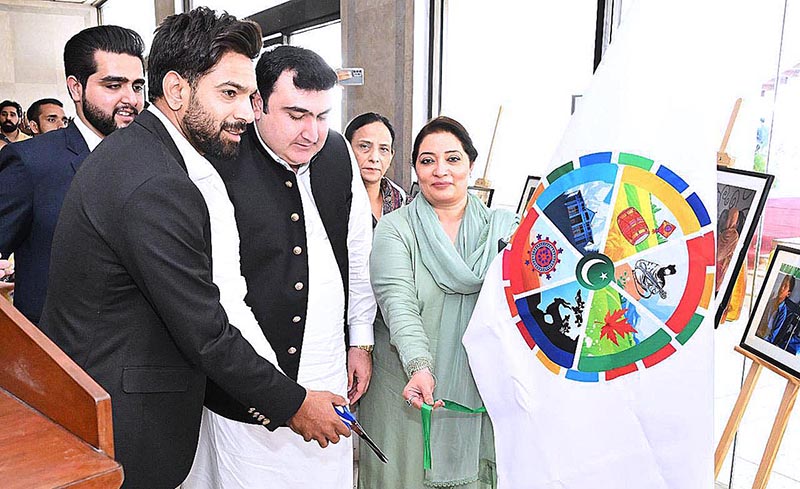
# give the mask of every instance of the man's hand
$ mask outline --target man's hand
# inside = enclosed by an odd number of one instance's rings
[[[323,449],[330,443],[338,443],[341,435],[350,437],[350,430],[340,418],[334,409],[334,406],[347,406],[347,400],[328,391],[316,391],[308,390],[306,397],[299,409],[287,423],[292,430],[299,434],[307,441],[316,440]]]
[[[348,351],[347,367],[348,375],[348,394],[351,404],[355,403],[361,398],[368,388],[371,379],[372,367],[372,360],[371,353],[355,347],[350,347]]]
[[[9,260],[1,259],[0,260],[0,279],[12,275],[14,272],[14,266]],[[3,256],[0,254],[0,258]]]

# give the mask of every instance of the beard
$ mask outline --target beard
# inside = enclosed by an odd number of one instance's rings
[[[84,95],[81,102],[84,116],[91,126],[98,130],[103,136],[108,136],[117,129],[124,126],[118,126],[114,119],[115,114],[119,111],[124,109],[135,116],[138,115],[138,110],[133,106],[127,104],[114,108],[110,114],[87,100],[84,91]]]
[[[242,134],[246,128],[245,122],[222,122],[218,124],[210,113],[208,113],[195,95],[192,93],[187,111],[182,120],[187,138],[192,145],[202,154],[226,160],[235,158],[239,152],[239,142],[233,141],[227,141],[222,138],[222,131],[233,131]]]
[[[6,121],[1,124],[0,125],[0,129],[1,129],[3,133],[13,133],[18,127],[17,125],[12,122],[8,121]]]

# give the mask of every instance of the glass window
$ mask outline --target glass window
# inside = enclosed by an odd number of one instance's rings
[[[446,2],[442,57],[441,113],[459,120],[471,134],[479,152],[473,175],[475,179],[483,175],[500,106],[504,108],[497,130],[488,177],[495,190],[493,205],[515,210],[527,175],[544,172],[570,118],[573,96],[582,94],[592,78],[597,0],[580,0],[572,2],[513,2],[513,8],[499,8],[491,2],[459,1]]]
[[[734,166],[741,169],[761,171],[776,175],[763,213],[761,226],[749,249],[745,277],[736,285],[741,287],[741,297],[737,299],[736,288],[727,320],[715,333],[715,418],[715,433],[719,439],[738,395],[743,377],[751,364],[732,349],[739,344],[751,310],[764,278],[770,251],[780,240],[800,247],[800,192],[796,183],[796,170],[800,155],[800,112],[797,108],[800,104],[800,5],[792,2],[764,2],[759,4],[762,15],[751,19],[750,26],[764,41],[763,48],[751,70],[760,80],[760,93],[746,94],[734,131],[744,131],[741,148],[732,150],[737,156]],[[786,383],[783,378],[766,370],[760,377],[741,423],[734,447],[728,454],[717,481],[718,487],[743,488],[752,486]],[[769,487],[800,488],[800,458],[797,443],[800,438],[800,422],[797,415],[791,418],[770,476]]]

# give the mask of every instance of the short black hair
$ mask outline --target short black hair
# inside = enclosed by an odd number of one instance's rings
[[[38,124],[38,119],[41,114],[41,109],[43,105],[47,105],[49,104],[56,105],[63,108],[63,103],[57,99],[53,98],[43,98],[32,103],[27,112],[28,120],[31,121],[36,121]]]
[[[256,66],[257,85],[261,96],[264,102],[264,112],[267,111],[268,100],[280,75],[285,71],[294,71],[293,83],[298,90],[325,91],[334,87],[338,80],[336,73],[318,54],[311,50],[295,46],[282,45],[262,54]]]
[[[392,139],[391,146],[392,150],[394,150],[395,131],[389,120],[384,116],[375,112],[368,112],[359,115],[350,121],[347,126],[344,133],[347,140],[352,144],[354,135],[357,130],[369,124],[377,122],[384,124],[388,130]]]
[[[149,97],[152,102],[163,97],[163,80],[169,71],[175,71],[193,86],[198,79],[213,69],[224,55],[231,52],[244,55],[253,60],[259,55],[262,44],[261,28],[253,21],[239,20],[223,11],[219,16],[212,10],[205,7],[199,7],[188,12],[167,17],[156,30],[148,61],[148,73]]]
[[[20,119],[23,117],[23,113],[21,105],[15,101],[9,100],[5,100],[1,102],[0,103],[0,110],[7,107],[14,107],[16,110],[17,114]]]
[[[114,25],[101,25],[82,30],[67,41],[64,50],[64,67],[66,76],[74,76],[85,90],[89,77],[97,71],[97,67],[95,59],[95,52],[100,51],[118,54],[125,54],[139,58],[144,70],[144,42],[139,34],[130,29]]]
[[[431,134],[438,133],[448,133],[453,135],[459,140],[468,156],[471,164],[477,159],[478,153],[469,134],[462,124],[451,118],[444,116],[439,116],[429,121],[420,131],[417,135],[414,141],[412,156],[412,166],[415,166],[418,155],[420,146],[424,138]]]

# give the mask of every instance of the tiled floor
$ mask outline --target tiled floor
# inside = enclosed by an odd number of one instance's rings
[[[717,489],[751,489],[786,383],[785,379],[767,370],[763,369],[741,423],[735,447],[735,460],[732,483],[728,486],[731,479],[730,462],[733,450],[728,455],[717,482]],[[715,439],[719,439],[732,410],[740,389],[743,376],[750,367],[750,363],[732,349],[740,342],[747,320],[744,316],[739,321],[722,324],[715,334]],[[791,417],[769,480],[768,489],[800,489],[800,403]]]

